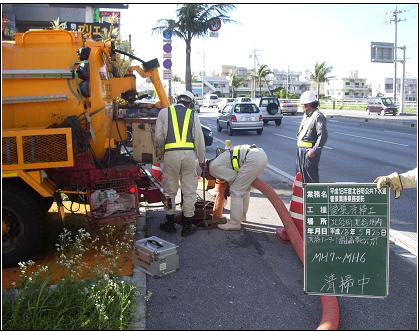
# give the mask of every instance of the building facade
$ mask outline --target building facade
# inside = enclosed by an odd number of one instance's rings
[[[366,98],[371,96],[372,90],[370,86],[365,82],[368,81],[364,78],[358,78],[358,73],[355,71],[351,73],[350,77],[338,78],[330,78],[324,85],[324,95],[333,99],[343,99],[362,98]]]
[[[405,78],[405,89],[404,93],[405,97],[405,101],[417,101],[417,78],[413,78],[411,77],[409,78]],[[394,96],[393,91],[393,78],[385,78],[384,81],[384,89],[383,94],[390,97]],[[401,80],[399,77],[396,81],[396,90],[398,97],[399,101],[400,100],[401,90]]]

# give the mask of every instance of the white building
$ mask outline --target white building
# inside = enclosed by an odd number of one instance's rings
[[[405,101],[417,101],[417,78],[405,78]],[[384,89],[380,88],[380,92],[387,96],[391,97],[394,96],[393,91],[393,84],[394,78],[390,78],[386,77],[388,78],[384,78]],[[396,81],[396,90],[398,97],[397,97],[400,101],[401,87],[401,80],[399,77]]]
[[[370,86],[366,82],[366,78],[358,78],[358,74],[357,71],[353,71],[349,77],[343,78],[330,78],[324,85],[324,94],[329,97],[333,99],[365,98],[371,95],[372,91]]]

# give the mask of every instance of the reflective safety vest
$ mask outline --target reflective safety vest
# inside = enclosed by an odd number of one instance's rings
[[[170,105],[170,110],[168,120],[168,130],[164,148],[165,151],[170,150],[194,150],[194,145],[192,133],[192,127],[193,121],[190,121],[191,117],[192,111],[191,109],[187,109],[185,113],[179,114],[181,122],[184,115],[182,130],[182,136],[180,136],[180,130],[178,122],[178,115],[175,107]],[[175,106],[183,107],[183,105],[177,105]]]
[[[308,120],[305,114],[305,121],[300,124],[299,130],[297,134],[297,146],[299,147],[308,148],[312,148],[314,143],[305,141],[303,139],[306,134],[308,129],[314,121],[315,121],[318,110],[317,109],[313,111],[313,112],[309,118]]]
[[[231,161],[233,170],[238,171],[239,171],[240,167],[239,161],[240,159],[240,151],[242,146],[241,145],[235,146],[231,152]],[[253,144],[249,146],[250,147],[246,150],[245,159],[251,148],[256,148],[256,145]]]
[[[236,146],[238,147],[234,147],[231,154],[231,161],[233,170],[238,171],[240,168],[239,162],[240,154],[240,146]]]

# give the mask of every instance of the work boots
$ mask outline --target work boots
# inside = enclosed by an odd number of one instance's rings
[[[183,216],[183,227],[181,233],[182,236],[188,236],[193,234],[196,232],[196,228],[193,224],[192,226],[193,217],[187,217]]]
[[[165,223],[161,223],[159,227],[160,229],[161,230],[168,233],[176,233],[175,222],[175,216],[173,215],[166,215],[166,217],[167,221]]]
[[[231,219],[226,222],[228,223],[223,224],[219,224],[216,226],[220,229],[228,231],[240,231],[241,227],[240,221],[239,223],[236,223],[231,220]]]

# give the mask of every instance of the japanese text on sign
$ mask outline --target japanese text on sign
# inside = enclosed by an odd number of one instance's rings
[[[314,294],[358,296],[372,296],[380,297],[388,295],[388,247],[389,213],[389,197],[388,188],[377,189],[375,184],[305,184],[304,193],[304,216],[305,282],[304,287],[306,292]]]

